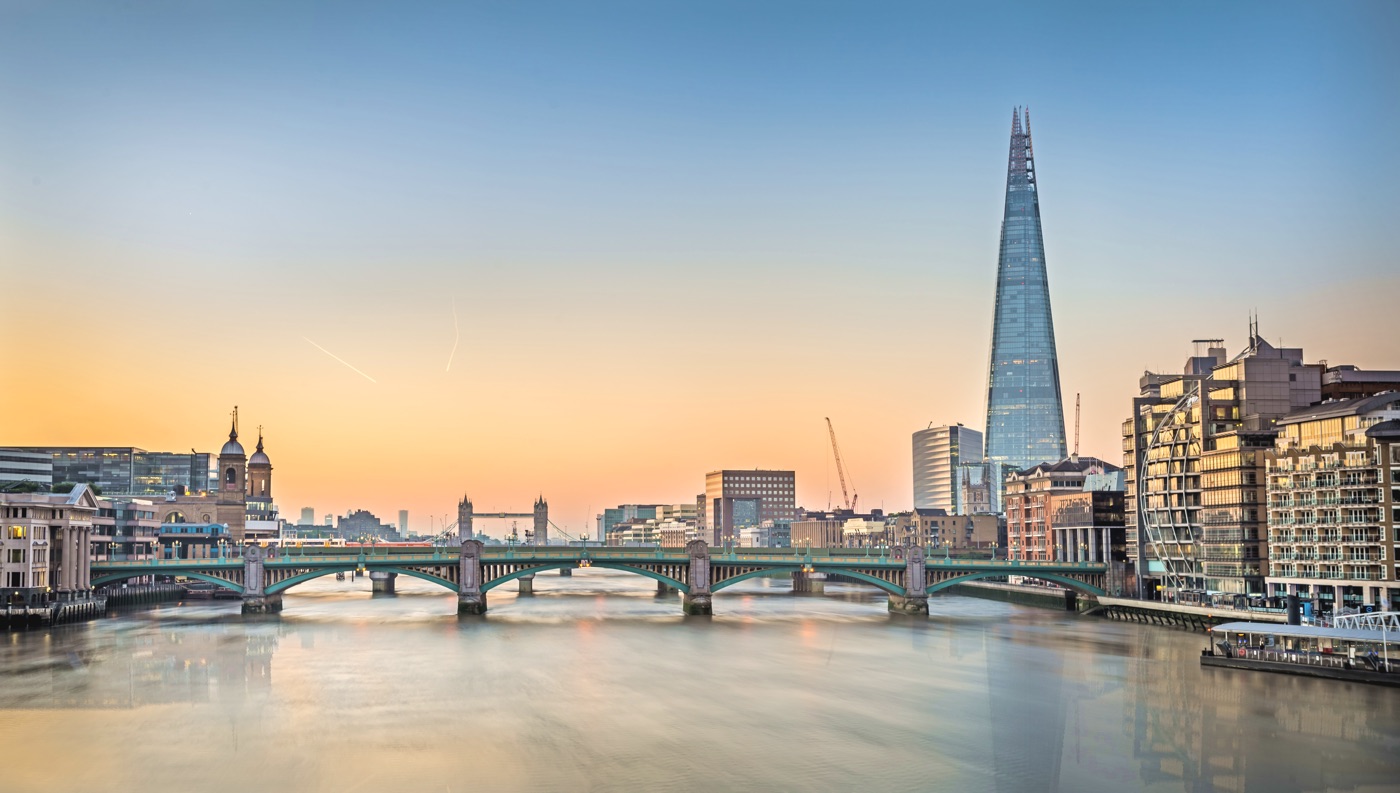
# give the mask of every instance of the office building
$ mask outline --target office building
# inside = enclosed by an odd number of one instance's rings
[[[998,541],[999,517],[993,514],[951,515],[941,509],[917,508],[911,511],[892,514],[891,542],[896,545],[917,545],[926,549],[926,553],[976,550],[989,551],[994,549]]]
[[[1279,432],[1274,449],[1263,454],[1267,473],[1268,557],[1267,589],[1271,596],[1297,595],[1325,612],[1370,605],[1389,612],[1400,605],[1400,538],[1397,533],[1400,487],[1400,391],[1330,402],[1289,413],[1276,421]]]
[[[1008,475],[1005,487],[1008,559],[1020,561],[1106,561],[1115,542],[1123,553],[1123,469],[1096,457],[1069,457],[1054,463],[1043,463]],[[1117,532],[1116,541],[1111,535],[1115,528]]]
[[[1327,368],[1322,375],[1321,396],[1322,401],[1358,398],[1375,395],[1389,391],[1400,391],[1400,371],[1365,370],[1353,365],[1340,365]]]
[[[1304,364],[1302,349],[1273,347],[1252,328],[1249,345],[1230,359],[1220,339],[1201,340],[1179,376],[1147,372],[1140,381],[1141,395],[1133,400],[1133,413],[1123,425],[1128,542],[1142,594],[1160,591],[1164,599],[1211,603],[1221,595],[1263,595],[1267,560],[1267,526],[1264,452],[1274,447],[1278,418],[1320,401],[1322,365]]]
[[[303,507],[300,511],[300,517],[297,525],[306,526],[313,526],[315,523],[315,511],[313,507]]]
[[[1024,470],[1039,463],[1061,460],[1067,455],[1057,356],[1049,293],[1028,110],[1023,120],[1019,109],[1014,112],[998,266],[996,298],[988,388],[985,447],[987,458]]]
[[[51,455],[47,453],[17,449],[0,448],[0,490],[12,487],[22,482],[30,483],[31,488],[48,489],[53,483],[53,468]]]
[[[705,484],[705,523],[711,544],[720,545],[733,539],[736,529],[745,526],[756,526],[767,520],[793,520],[796,516],[795,493],[795,471],[755,470],[721,470],[707,473]]]
[[[944,510],[950,514],[970,514],[971,510],[964,500],[965,496],[974,494],[964,490],[962,480],[965,466],[975,463],[980,465],[983,458],[983,440],[982,433],[959,424],[946,426],[931,427],[913,433],[913,492],[915,508]]]
[[[400,510],[398,516],[399,523],[398,528],[399,534],[406,539],[411,535],[408,524],[408,510]]]
[[[214,457],[207,453],[183,453],[151,452],[135,447],[23,447],[24,451],[46,454],[51,458],[53,483],[68,482],[90,484],[103,495],[162,496],[173,494],[196,494],[210,491]]]
[[[98,501],[89,486],[81,483],[65,493],[27,492],[0,492],[0,580],[0,600],[7,604],[35,605],[47,602],[56,594],[62,596],[90,592],[93,520],[98,510]]]
[[[371,538],[381,541],[398,541],[400,538],[393,526],[384,524],[373,513],[359,508],[338,519],[336,526],[336,532],[342,537],[349,541],[355,541],[364,538],[366,542]]]

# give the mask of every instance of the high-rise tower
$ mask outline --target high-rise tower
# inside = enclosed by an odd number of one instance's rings
[[[988,388],[986,434],[986,456],[991,460],[1024,469],[1040,462],[1056,462],[1066,457],[1065,431],[1055,341],[1048,287],[1028,110],[1015,109],[1013,115],[1005,204],[999,254],[996,300]]]

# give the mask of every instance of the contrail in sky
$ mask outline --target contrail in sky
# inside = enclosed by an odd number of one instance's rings
[[[454,322],[454,331],[455,335],[454,342],[444,373],[450,372],[450,368],[460,339],[460,333],[457,314],[455,310],[455,297],[452,301],[452,310]]]
[[[377,384],[377,381],[373,378],[315,342],[304,336],[303,339],[331,357],[372,382]]]

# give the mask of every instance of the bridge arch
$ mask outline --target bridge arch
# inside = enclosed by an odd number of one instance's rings
[[[689,586],[671,577],[643,568],[635,567],[622,563],[590,561],[590,567],[617,570],[640,575],[666,584],[684,593],[689,593]],[[514,571],[506,575],[482,584],[481,591],[485,592],[510,581],[538,572],[565,568],[572,569],[578,567],[577,563],[569,562],[561,564],[544,564]]]
[[[197,579],[215,584],[241,594],[245,591],[243,586],[218,577],[203,573],[190,571],[168,572],[147,569],[135,571],[105,574],[91,580],[91,584],[94,588],[132,578],[150,575],[166,575]]]
[[[828,573],[846,576],[873,585],[887,593],[904,596],[906,591],[897,585],[866,573],[840,568],[824,568],[815,571],[821,573]],[[801,572],[796,568],[785,566],[765,568],[748,572],[728,578],[721,582],[712,585],[711,591],[717,591],[746,579],[761,577],[783,572]]]
[[[929,594],[960,584],[981,579],[1014,575],[1054,582],[1083,593],[1097,596],[1107,594],[1103,589],[1061,574],[1037,571],[1029,574],[1024,571],[988,570],[968,573],[930,585],[925,590]]]
[[[304,572],[267,586],[265,591],[269,595],[281,593],[297,585],[326,575],[343,572],[351,572],[359,568],[359,563],[318,568]],[[420,570],[403,567],[382,567],[376,566],[368,569],[373,572],[398,573],[417,578],[437,584],[455,592],[459,588],[456,583]]]

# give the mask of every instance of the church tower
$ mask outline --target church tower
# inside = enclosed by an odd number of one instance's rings
[[[271,477],[272,467],[269,459],[264,450],[264,444],[261,427],[259,427],[259,435],[255,452],[248,461],[247,469],[248,487],[246,492],[249,497],[271,499]]]
[[[227,525],[233,542],[239,546],[244,542],[247,459],[244,449],[238,441],[238,420],[236,405],[232,415],[232,425],[228,441],[223,445],[218,458],[219,480],[216,501],[216,521]]]

